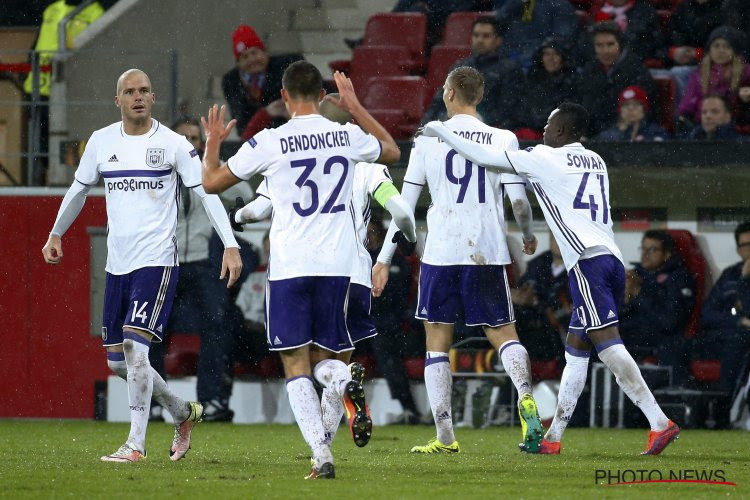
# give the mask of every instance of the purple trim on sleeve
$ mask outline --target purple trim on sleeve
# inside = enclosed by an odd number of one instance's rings
[[[302,378],[310,380],[312,382],[313,382],[312,378],[310,376],[304,375],[299,375],[286,380],[286,384],[288,385],[289,383],[294,381],[298,379],[302,379]]]
[[[107,351],[107,359],[111,361],[124,361],[125,359],[124,352],[115,352]]]
[[[621,338],[617,337],[617,338],[610,339],[595,345],[594,346],[597,352],[600,353],[611,346],[619,344],[624,344]]]
[[[127,330],[123,330],[123,339],[128,339],[140,343],[149,347],[151,342],[143,337],[137,334]]]
[[[449,361],[449,357],[447,356],[441,356],[437,357],[431,358],[426,358],[425,361],[425,367],[430,366],[430,365],[443,362],[448,363]]]
[[[509,347],[512,345],[516,345],[516,344],[520,345],[522,344],[518,341],[509,341],[511,342],[506,342],[501,348],[499,351],[499,355],[502,356],[503,351],[508,347]]]
[[[574,356],[578,357],[589,358],[590,356],[590,351],[585,351],[574,348],[570,346],[566,346],[565,351]]]

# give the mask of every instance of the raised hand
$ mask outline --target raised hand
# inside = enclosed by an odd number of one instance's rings
[[[338,101],[332,98],[330,100],[342,108],[351,113],[354,109],[361,106],[361,105],[355,92],[351,81],[347,76],[337,70],[333,76],[338,89],[339,97]]]
[[[207,145],[209,142],[222,142],[229,134],[236,123],[236,119],[231,120],[226,126],[224,125],[226,106],[222,105],[220,109],[215,103],[208,111],[208,119],[201,117],[201,122],[203,126]]]

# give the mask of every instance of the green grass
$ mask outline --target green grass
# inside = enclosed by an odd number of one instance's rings
[[[484,430],[458,429],[456,434],[462,449],[461,454],[426,456],[408,454],[411,445],[424,443],[435,434],[432,426],[400,426],[376,427],[371,444],[360,450],[353,445],[346,429],[342,427],[334,445],[337,478],[333,481],[305,481],[301,478],[309,471],[309,452],[296,426],[201,424],[194,433],[193,448],[183,460],[173,464],[168,458],[168,447],[172,437],[172,427],[165,424],[150,424],[148,439],[148,460],[137,464],[102,464],[98,458],[119,448],[127,434],[128,425],[86,421],[26,421],[0,420],[0,444],[3,454],[0,464],[0,498],[159,498],[176,497],[215,500],[227,498],[388,498],[580,498],[685,497],[750,496],[750,434],[739,431],[684,431],[682,437],[658,457],[642,457],[638,454],[645,445],[646,430],[569,429],[566,434],[562,456],[530,456],[517,451],[521,430],[499,427]],[[673,469],[724,470],[725,480],[737,483],[737,487],[693,484],[653,484],[606,486],[595,483],[595,470],[660,470],[666,478]]]

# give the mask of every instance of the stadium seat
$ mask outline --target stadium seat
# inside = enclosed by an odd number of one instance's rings
[[[656,89],[656,117],[659,124],[670,133],[674,133],[674,111],[676,103],[675,100],[675,84],[672,78],[668,76],[660,76],[654,78]]]
[[[443,35],[439,45],[454,46],[470,46],[471,40],[472,25],[477,18],[485,16],[494,16],[494,11],[488,12],[457,12],[450,14],[446,20]]]
[[[400,46],[406,48],[408,54],[410,69],[417,70],[424,67],[427,20],[425,15],[421,13],[404,12],[396,13],[382,13],[371,16],[368,20],[361,46],[383,45]]]
[[[569,0],[572,5],[578,10],[588,11],[591,9],[592,5],[595,2],[592,0]]]
[[[689,366],[690,372],[694,379],[699,382],[718,382],[720,379],[720,374],[721,364],[720,360],[692,360]]]
[[[670,19],[673,11],[666,9],[658,9],[657,13],[659,20],[661,30],[665,35],[669,35],[670,31]]]
[[[590,15],[588,11],[584,10],[576,10],[575,13],[578,19],[579,29],[583,31],[588,25],[590,21]]]
[[[404,366],[407,376],[411,380],[424,380],[424,365],[425,361],[424,357],[413,357],[404,359]]]
[[[355,352],[351,360],[353,362],[357,362],[363,365],[367,379],[369,379],[382,376],[378,368],[377,362],[375,357],[371,354],[366,353],[364,354],[360,354],[355,351]]]
[[[560,369],[557,360],[532,360],[531,361],[532,379],[536,382],[543,380],[559,380],[560,376]]]
[[[423,114],[429,95],[427,91],[427,84],[424,78],[413,76],[403,76],[401,77],[382,77],[371,78],[367,84],[364,98],[362,102],[367,109],[376,111],[373,116],[380,117],[390,116],[397,120],[397,114],[390,111],[402,112],[403,122],[391,125],[395,129],[388,129],[395,138],[407,139],[414,132]]]
[[[183,377],[197,374],[197,365],[200,349],[200,335],[196,334],[170,333],[167,350],[164,360],[164,367],[166,374],[172,377]]]
[[[405,47],[391,46],[361,46],[355,48],[348,73],[354,87],[360,99],[364,100],[367,92],[367,81],[374,77],[409,75],[408,62],[409,55]]]
[[[701,308],[703,301],[706,282],[707,265],[706,260],[695,237],[690,231],[684,230],[669,230],[665,231],[674,239],[676,249],[682,258],[686,270],[694,277],[695,287],[694,307],[685,329],[685,337],[692,338],[696,336],[699,330]]]
[[[430,98],[434,95],[436,90],[442,86],[448,72],[453,65],[460,60],[467,58],[471,55],[471,48],[467,46],[458,46],[438,45],[433,48],[429,59],[426,77],[428,88],[428,93]]]
[[[239,377],[264,378],[278,378],[283,376],[283,371],[280,359],[275,353],[271,353],[252,363],[247,363],[235,362],[234,367],[234,376]]]

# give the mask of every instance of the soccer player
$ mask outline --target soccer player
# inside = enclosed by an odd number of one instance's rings
[[[454,325],[459,311],[463,310],[466,325],[481,325],[494,348],[499,349],[499,356],[519,395],[519,408],[524,442],[529,448],[538,449],[542,440],[543,429],[533,397],[529,355],[517,337],[508,281],[504,266],[511,262],[507,245],[503,203],[506,192],[512,202],[514,215],[523,232],[524,253],[533,254],[538,244],[532,230],[531,210],[525,191],[525,181],[516,175],[495,173],[458,155],[455,149],[432,137],[417,137],[410,157],[402,191],[404,197],[413,209],[425,183],[429,186],[432,202],[427,215],[428,232],[420,268],[418,304],[415,317],[423,321],[426,333],[425,383],[438,435],[425,446],[414,446],[411,451],[417,453],[459,452],[459,445],[454,435],[451,411],[452,378],[448,352],[453,341]],[[459,67],[449,73],[444,84],[443,98],[450,119],[444,123],[447,130],[498,151],[518,149],[518,141],[512,132],[486,126],[478,118],[476,107],[484,94],[484,78],[475,68]],[[373,270],[373,288],[376,295],[382,292],[395,246],[390,242],[396,228],[392,225]]]
[[[353,213],[355,221],[357,254],[352,270],[346,319],[347,329],[354,344],[360,341],[378,335],[370,315],[371,305],[371,272],[372,262],[367,247],[367,228],[370,219],[371,207],[373,199],[389,212],[401,233],[396,239],[408,246],[417,243],[413,211],[399,194],[385,165],[378,165],[361,162],[355,165],[352,198]],[[346,406],[347,418],[355,443],[360,446],[367,445],[368,431],[362,434],[352,421],[356,414],[349,398],[344,397],[346,386],[353,379],[361,384],[365,375],[363,366],[357,362],[349,364],[353,351],[349,350],[336,354],[334,359],[322,360],[314,366],[313,375],[323,387],[321,402],[322,419],[326,437],[329,442],[333,441]],[[273,208],[264,182],[257,188],[258,197],[247,205],[234,207],[228,214],[235,229],[242,230],[242,224],[258,221],[270,216]],[[334,103],[339,94],[328,94],[320,104],[320,114],[325,117],[342,125],[352,122],[351,114]]]
[[[523,151],[499,151],[458,137],[448,126],[438,122],[431,122],[425,126],[424,135],[441,138],[470,160],[491,169],[523,175],[531,182],[547,221],[561,250],[568,273],[574,311],[570,322],[566,343],[566,365],[563,372],[554,419],[539,451],[523,448],[527,452],[559,454],[562,436],[585,384],[590,353],[593,345],[600,359],[614,374],[618,384],[649,421],[651,429],[644,454],[659,454],[668,444],[679,436],[680,428],[666,417],[645,382],[635,362],[624,346],[618,331],[618,307],[624,294],[625,276],[621,253],[615,242],[612,227],[607,168],[600,156],[580,145],[580,138],[587,131],[589,116],[584,107],[574,103],[563,103],[551,113],[544,130],[543,144]]]
[[[171,310],[179,273],[177,240],[175,235],[178,213],[179,187],[181,183],[197,192],[225,247],[221,276],[229,275],[228,287],[237,280],[242,266],[238,247],[222,204],[216,195],[207,195],[201,186],[201,167],[197,152],[187,140],[153,119],[151,113],[155,98],[149,77],[141,70],[131,69],[122,74],[117,81],[115,103],[120,109],[123,120],[94,132],[87,143],[73,182],[63,200],[47,242],[42,250],[46,263],[59,264],[63,256],[62,237],[80,212],[90,189],[103,177],[106,200],[108,223],[105,301],[103,315],[102,342],[107,351],[108,365],[114,373],[127,381],[131,416],[131,430],[126,442],[112,454],[101,457],[102,462],[137,462],[146,458],[145,439],[152,395],[173,417],[176,424],[170,455],[172,461],[180,460],[190,448],[192,428],[202,419],[203,407],[198,403],[184,401],[171,392],[163,379],[150,365],[148,355],[151,342],[161,342]]]
[[[319,115],[319,102],[324,96],[321,73],[309,62],[299,61],[288,66],[283,77],[281,95],[292,118],[278,129],[265,129],[243,144],[237,154],[220,167],[218,156],[219,146],[234,125],[232,120],[224,127],[224,108],[212,107],[204,124],[207,139],[202,182],[208,192],[219,192],[258,173],[262,174],[274,212],[270,233],[271,251],[267,289],[267,339],[271,350],[279,351],[284,367],[290,404],[304,438],[312,450],[313,466],[308,479],[335,477],[332,452],[324,434],[320,402],[313,386],[311,366],[335,353],[353,350],[352,340],[346,326],[346,305],[349,295],[351,268],[357,256],[356,236],[351,203],[354,165],[359,162],[393,163],[401,156],[395,141],[360,104],[349,79],[337,72],[333,75],[339,90],[341,106],[352,114],[362,129],[352,124],[340,125]],[[366,434],[369,419],[361,383],[347,384],[346,397],[350,399],[355,412],[353,425]]]

